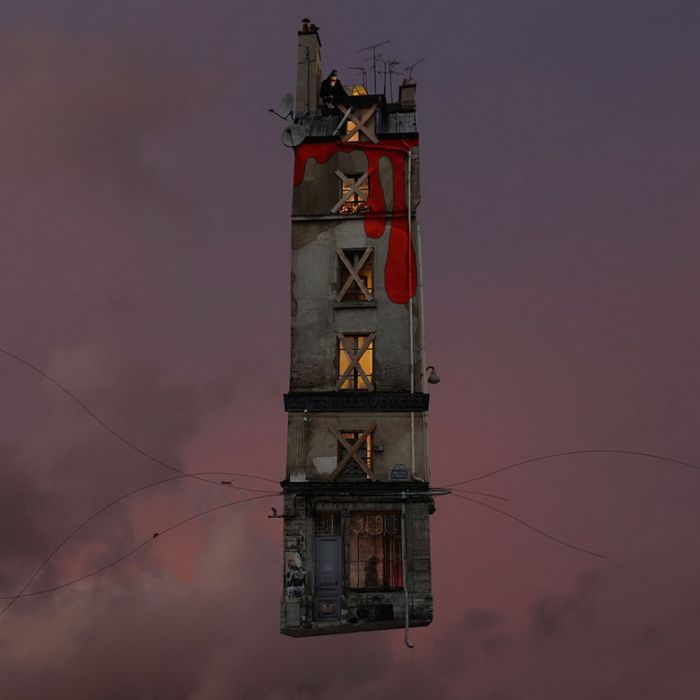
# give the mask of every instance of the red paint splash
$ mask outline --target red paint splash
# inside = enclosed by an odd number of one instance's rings
[[[405,175],[406,153],[418,144],[417,139],[400,139],[389,145],[366,142],[341,143],[335,142],[303,143],[295,149],[294,186],[300,185],[304,178],[307,161],[312,158],[319,164],[325,163],[335,152],[350,153],[360,149],[368,159],[369,183],[369,211],[364,220],[365,233],[372,238],[380,238],[385,232],[387,214],[385,198],[379,175],[379,160],[385,156],[391,161],[393,189],[393,204],[388,251],[385,269],[385,288],[390,301],[399,304],[405,303],[415,295],[417,284],[416,261],[408,225]]]

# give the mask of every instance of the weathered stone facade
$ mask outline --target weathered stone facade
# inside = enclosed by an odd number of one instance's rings
[[[429,489],[427,430],[428,396],[425,391],[419,231],[415,215],[420,196],[414,85],[402,86],[400,103],[388,104],[383,95],[356,94],[320,99],[320,42],[316,26],[305,24],[299,35],[299,62],[295,122],[305,129],[306,140],[295,148],[295,182],[292,210],[291,367],[289,393],[284,397],[288,418],[287,472],[285,482],[283,595],[281,609],[281,632],[298,636],[424,625],[432,621],[429,518],[435,507]]]

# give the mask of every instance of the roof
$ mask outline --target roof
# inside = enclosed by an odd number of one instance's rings
[[[375,130],[378,136],[387,135],[415,135],[417,131],[416,111],[401,111],[400,106],[396,104],[387,104],[382,95],[373,96],[352,96],[343,97],[337,100],[352,107],[366,107],[378,102],[378,108],[376,112],[376,119]],[[343,116],[336,110],[325,110],[299,115],[295,121],[307,131],[307,138],[329,139],[337,136],[336,132]]]

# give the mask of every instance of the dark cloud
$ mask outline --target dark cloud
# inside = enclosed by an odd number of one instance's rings
[[[582,625],[590,622],[594,612],[593,608],[598,580],[597,572],[589,572],[581,576],[577,585],[573,592],[565,596],[553,594],[542,596],[533,603],[532,608],[533,626],[536,636],[543,638],[549,638],[556,637],[564,633],[569,633]]]
[[[501,622],[501,617],[496,611],[490,610],[472,609],[467,611],[465,618],[465,630],[476,632],[487,632],[498,626]]]
[[[275,2],[242,9],[234,3],[116,3],[14,2],[5,2],[0,76],[0,308],[3,342],[74,389],[110,425],[148,451],[178,466],[283,476],[286,421],[280,404],[288,369],[288,268],[291,154],[279,144],[280,121],[266,112],[294,84],[298,19],[308,13],[322,28],[324,65],[349,65],[358,48],[388,37],[398,59],[430,58],[418,65],[424,262],[428,357],[444,378],[431,397],[431,462],[434,483],[449,483],[534,455],[584,447],[633,447],[698,461],[698,243],[697,79],[699,6],[694,2],[550,3],[384,3],[367,12]],[[445,497],[431,521],[436,619],[431,627],[410,632],[416,649],[405,649],[402,631],[302,640],[277,634],[281,585],[279,521],[266,520],[268,502],[251,503],[202,518],[159,538],[126,562],[61,593],[19,601],[0,621],[0,696],[4,700],[189,700],[432,697],[465,700],[697,699],[700,690],[695,651],[700,646],[697,473],[633,458],[583,457],[535,464],[499,475],[479,486],[512,500],[505,509],[560,538],[608,555],[603,563],[556,544],[491,511]],[[5,593],[17,589],[55,543],[76,524],[114,496],[170,474],[114,440],[49,384],[0,357],[0,583]],[[201,484],[174,482],[140,494],[97,520],[53,561],[36,584],[60,583],[110,561],[174,522],[235,496]]]
[[[62,507],[52,493],[48,485],[34,476],[29,466],[21,457],[16,449],[8,445],[0,444],[0,513],[2,513],[2,527],[0,527],[0,591],[4,593],[11,592],[11,588],[16,582],[16,572],[27,569],[37,562],[44,552],[47,540],[54,534],[49,524]]]

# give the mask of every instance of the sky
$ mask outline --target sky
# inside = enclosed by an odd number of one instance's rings
[[[191,472],[245,472],[276,481],[283,479],[287,424],[281,401],[288,384],[291,152],[280,143],[281,121],[267,111],[295,88],[297,30],[304,15],[320,26],[324,67],[350,79],[364,46],[387,40],[390,57],[416,66],[422,193],[418,214],[422,230],[427,357],[443,380],[431,389],[430,442],[433,485],[468,479],[520,460],[559,452],[603,449],[653,453],[698,465],[700,317],[700,158],[700,5],[693,0],[505,0],[355,3],[298,2],[5,0],[0,24],[0,346],[58,380],[115,431],[155,458]],[[402,630],[293,640],[278,634],[282,563],[281,521],[266,519],[275,496],[219,510],[151,539],[184,518],[239,498],[237,491],[188,479],[172,480],[129,497],[93,520],[50,561],[27,592],[71,582],[146,543],[136,554],[104,572],[56,592],[20,599],[0,619],[0,697],[9,700],[182,700],[431,697],[477,700],[693,700],[700,695],[700,518],[698,469],[638,456],[597,453],[532,462],[469,485],[510,501],[482,500],[556,538],[605,555],[604,559],[568,548],[489,508],[450,496],[439,498],[431,524],[435,622],[411,633],[415,649],[404,647]],[[0,353],[0,595],[16,594],[55,546],[80,522],[122,494],[174,475],[107,432],[59,388],[16,359]],[[275,491],[273,483],[236,477],[234,484]]]

